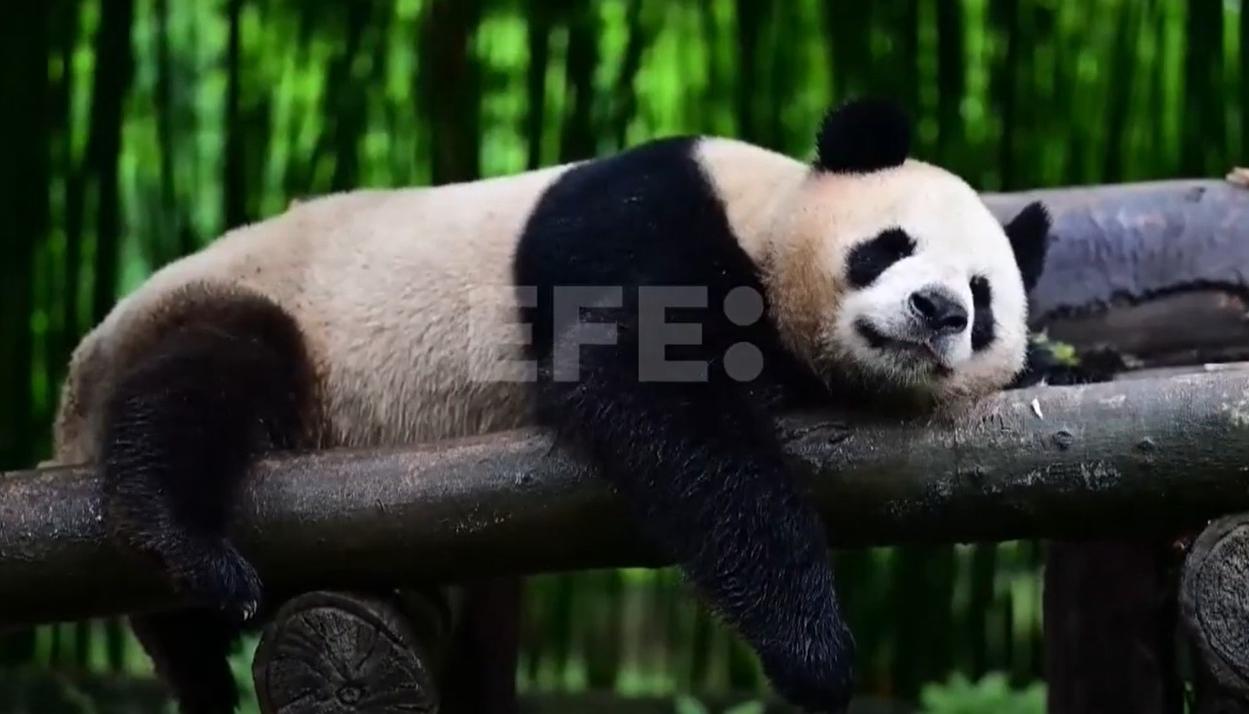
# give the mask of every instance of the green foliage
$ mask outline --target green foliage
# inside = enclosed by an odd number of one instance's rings
[[[704,704],[689,696],[676,697],[674,704],[674,714],[764,714],[766,707],[764,703],[756,701],[743,702],[717,712],[713,712]]]
[[[709,714],[706,707],[693,697],[685,696],[676,697],[674,704],[674,714]]]
[[[1039,346],[1047,348],[1059,364],[1067,366],[1078,366],[1080,362],[1079,356],[1075,348],[1070,344],[1049,338],[1046,334],[1038,334],[1031,338],[1033,342]]]
[[[259,707],[254,686],[250,686],[252,677],[251,672],[251,665],[258,639],[253,635],[245,638],[238,651],[230,658],[230,666],[236,682],[240,683],[240,700],[238,714],[259,714]]]
[[[765,708],[764,704],[760,702],[748,702],[736,705],[726,710],[723,714],[764,714]]]
[[[922,714],[1045,714],[1045,686],[1038,682],[1021,689],[1012,688],[1007,676],[994,672],[975,682],[969,681],[963,674],[952,675],[945,683],[926,685],[921,692]]]

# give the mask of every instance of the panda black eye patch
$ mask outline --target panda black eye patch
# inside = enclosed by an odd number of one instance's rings
[[[863,288],[868,286],[887,269],[895,263],[913,254],[915,247],[915,240],[901,228],[891,228],[883,231],[872,239],[858,245],[851,250],[847,262],[847,279],[853,288]]]
[[[991,292],[988,280],[982,276],[975,276],[970,282],[970,288],[973,299],[973,303],[975,307],[989,307],[991,300]]]
[[[981,276],[976,276],[970,282],[975,315],[972,323],[971,341],[973,350],[978,351],[982,350],[992,343],[995,338],[995,322],[991,306],[992,294],[988,280]]]

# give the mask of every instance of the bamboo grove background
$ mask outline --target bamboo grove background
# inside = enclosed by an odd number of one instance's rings
[[[295,198],[352,188],[445,183],[598,155],[663,134],[701,132],[735,136],[806,157],[819,114],[832,102],[865,93],[891,95],[918,118],[917,155],[945,164],[984,190],[1220,174],[1249,150],[1249,15],[1241,0],[681,0],[34,0],[0,6],[0,468],[31,466],[48,452],[50,419],[69,352],[80,336],[153,269],[210,241],[222,230],[278,212]],[[1018,543],[964,548],[914,548],[839,554],[839,580],[860,642],[862,687],[892,696],[913,697],[924,681],[1001,669],[1021,683],[1040,677],[1039,546]],[[614,688],[627,693],[760,688],[763,684],[751,656],[697,608],[671,571],[613,571],[536,579],[529,590],[521,684],[528,689]],[[115,622],[57,626],[0,639],[0,663],[142,673],[147,665]]]

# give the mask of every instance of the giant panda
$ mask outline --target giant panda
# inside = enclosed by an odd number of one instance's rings
[[[448,438],[535,423],[548,425],[625,496],[644,535],[681,567],[695,591],[753,647],[778,693],[812,712],[841,711],[851,694],[853,639],[838,609],[823,525],[786,468],[774,429],[777,411],[794,404],[833,403],[864,409],[895,403],[926,409],[954,408],[1008,384],[1024,365],[1027,290],[1040,273],[1048,230],[1047,213],[1034,203],[1003,228],[964,180],[909,156],[909,121],[889,103],[862,99],[830,111],[816,133],[815,159],[806,163],[739,141],[699,136],[658,140],[606,158],[441,188],[355,191],[302,202],[276,217],[231,231],[202,251],[168,265],[116,306],[74,352],[55,429],[56,461],[100,464],[109,532],[121,546],[150,557],[194,609],[133,618],[134,628],[185,712],[220,714],[237,706],[225,656],[236,631],[262,601],[262,579],[227,537],[234,493],[254,459],[276,450],[389,445]]]

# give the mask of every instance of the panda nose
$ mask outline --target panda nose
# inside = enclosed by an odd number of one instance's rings
[[[910,297],[910,308],[923,321],[924,325],[936,335],[958,334],[965,329],[968,323],[968,313],[963,304],[943,291],[929,288],[914,292]]]

